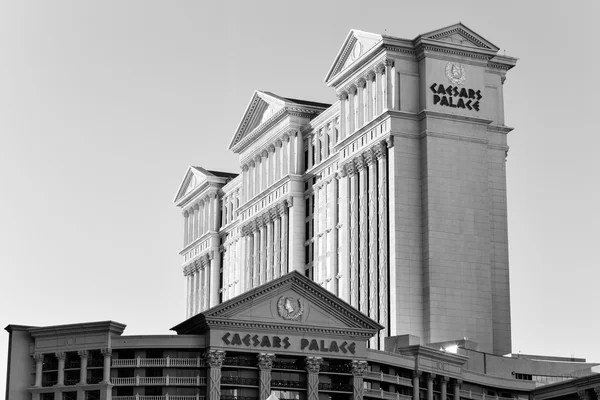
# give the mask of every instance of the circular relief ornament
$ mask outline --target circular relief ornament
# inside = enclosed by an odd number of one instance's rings
[[[351,60],[353,61],[357,59],[361,56],[362,52],[362,43],[357,41],[354,46],[350,55]]]
[[[464,66],[458,63],[448,62],[446,66],[445,72],[447,77],[452,84],[457,85],[463,85],[466,79],[466,74]]]
[[[302,315],[303,311],[301,300],[283,296],[279,298],[277,305],[279,315],[284,319],[289,320],[296,320]]]

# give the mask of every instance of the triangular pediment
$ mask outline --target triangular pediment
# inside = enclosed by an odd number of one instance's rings
[[[436,41],[445,43],[449,43],[454,45],[463,46],[485,50],[495,51],[498,52],[499,48],[484,38],[461,23],[458,23],[453,25],[430,32],[420,35],[419,38],[423,39]]]
[[[352,29],[347,36],[330,69],[325,78],[325,82],[329,82],[330,79],[349,67],[382,41],[382,36],[377,34],[370,33]]]
[[[245,111],[230,145],[230,149],[244,138],[247,134],[277,115],[285,108],[286,104],[285,99],[267,92],[259,91],[255,91]]]
[[[181,205],[182,202],[185,203],[189,197],[193,197],[193,192],[198,192],[203,187],[207,187],[206,183],[223,184],[236,177],[236,174],[224,172],[207,170],[198,166],[189,166],[177,191],[174,201],[177,205]]]
[[[359,335],[374,335],[383,327],[333,294],[296,271],[295,271],[227,301],[191,318],[174,328],[179,333],[199,333],[208,327],[234,323],[238,326],[259,327],[266,329],[293,331],[304,331],[311,329],[342,331]]]

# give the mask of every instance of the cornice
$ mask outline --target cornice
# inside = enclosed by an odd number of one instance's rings
[[[440,112],[439,111],[423,110],[417,114],[420,121],[426,118],[432,118],[453,121],[465,122],[482,126],[486,126],[490,125],[493,121],[488,119],[476,117],[472,117],[453,114]]]
[[[201,236],[180,250],[179,255],[182,255],[200,243],[216,235],[218,235],[218,232],[214,231],[207,231]]]
[[[98,321],[100,322],[81,323],[75,324],[49,326],[45,327],[38,327],[27,329],[33,338],[53,337],[58,335],[75,334],[100,333],[108,333],[119,335],[121,335],[127,325],[113,321]]]

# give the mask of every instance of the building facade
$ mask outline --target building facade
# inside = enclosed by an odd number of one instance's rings
[[[299,271],[385,327],[372,341],[369,347],[383,349],[385,337],[406,334],[420,337],[422,344],[469,338],[478,343],[481,351],[505,355],[511,352],[510,300],[507,233],[506,174],[507,135],[511,130],[504,122],[503,85],[507,71],[516,64],[516,59],[498,54],[499,48],[460,23],[408,40],[351,30],[324,80],[340,98],[334,105],[292,99],[261,91],[255,91],[228,148],[239,156],[240,171],[235,177],[197,167],[189,167],[174,201],[184,212],[183,272],[188,282],[187,313],[189,317],[291,271]]]
[[[125,325],[111,321],[42,327],[9,325],[7,400],[265,400],[271,395],[290,400],[550,400],[596,400],[600,391],[600,375],[594,373],[596,365],[581,359],[506,354],[511,352],[505,162],[509,129],[504,123],[503,82],[516,59],[498,54],[498,47],[459,23],[409,40],[351,30],[324,81],[336,91],[339,100],[333,105],[282,97],[262,90],[254,93],[229,146],[240,158],[240,173],[226,173],[195,165],[188,168],[174,200],[184,219],[183,269],[187,284],[186,320],[172,329],[176,335],[123,335]]]

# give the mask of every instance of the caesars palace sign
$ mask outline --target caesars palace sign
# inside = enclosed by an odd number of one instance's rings
[[[434,93],[433,98],[433,104],[453,108],[459,108],[471,110],[480,111],[480,101],[482,98],[481,90],[476,90],[469,88],[461,87],[464,83],[466,79],[466,74],[464,66],[460,64],[449,62],[446,66],[445,72],[447,77],[451,84],[445,86],[442,84],[434,83],[430,86],[430,90]]]

